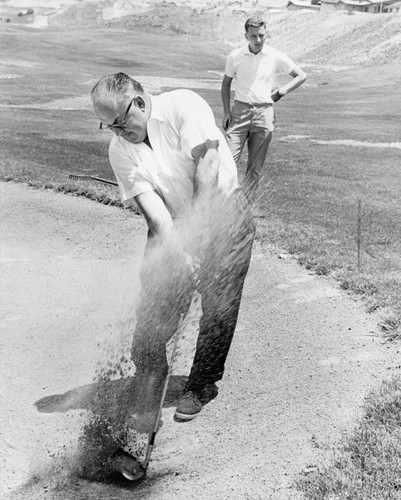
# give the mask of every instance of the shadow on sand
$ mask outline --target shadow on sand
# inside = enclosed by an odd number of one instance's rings
[[[119,411],[129,413],[134,412],[140,390],[135,377],[129,377],[116,380],[102,380],[93,384],[89,384],[72,389],[62,394],[58,394],[47,396],[35,402],[35,406],[40,413],[61,413],[76,409],[82,409],[92,411],[93,413],[105,415],[118,408]],[[188,376],[178,375],[173,375],[170,379],[163,407],[171,407],[176,405],[183,392],[185,384],[188,380]]]

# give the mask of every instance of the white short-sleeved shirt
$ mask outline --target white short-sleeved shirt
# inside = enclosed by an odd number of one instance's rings
[[[109,159],[118,183],[121,199],[125,201],[147,191],[156,191],[162,198],[172,217],[181,217],[191,205],[193,196],[193,187],[196,164],[191,154],[193,148],[208,139],[220,141],[218,149],[220,160],[218,183],[220,190],[229,194],[238,186],[236,166],[226,140],[216,124],[212,110],[203,98],[194,92],[183,89],[179,89],[156,96],[151,96],[151,114],[147,126],[148,137],[152,148],[144,143],[133,144],[118,136],[113,136],[109,149]]]
[[[290,74],[296,67],[295,63],[285,54],[271,47],[264,45],[261,51],[257,55],[250,52],[248,45],[234,50],[228,56],[225,69],[225,74],[232,79],[235,87],[235,99],[244,102],[251,104],[272,103],[271,94],[275,84],[276,76],[280,73]]]

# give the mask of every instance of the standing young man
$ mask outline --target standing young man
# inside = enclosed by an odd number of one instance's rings
[[[137,385],[146,388],[140,396],[137,407],[138,413],[154,415],[162,385],[168,370],[166,344],[176,331],[182,316],[188,311],[195,288],[201,293],[202,313],[196,350],[188,381],[175,413],[176,421],[189,421],[198,415],[204,405],[218,394],[216,383],[221,379],[236,324],[244,282],[250,261],[254,230],[254,226],[242,193],[238,188],[236,166],[224,137],[216,125],[211,108],[197,93],[182,89],[153,96],[144,91],[141,84],[123,73],[105,76],[92,89],[93,108],[101,122],[101,128],[114,132],[109,149],[109,159],[118,183],[122,201],[134,199],[145,218],[148,226],[148,239],[141,271],[141,301],[137,311],[137,323],[133,333],[132,358],[136,366]]]
[[[266,36],[266,24],[262,18],[252,17],[245,22],[245,37],[248,43],[243,47],[236,49],[229,54],[226,65],[221,92],[224,110],[223,125],[230,148],[237,164],[246,141],[248,149],[248,161],[244,183],[244,190],[249,202],[254,203],[261,172],[264,164],[274,128],[274,116],[273,103],[277,101],[300,86],[306,79],[306,74],[288,57],[283,53],[265,44]],[[291,81],[274,91],[276,76],[280,73],[284,73],[294,77]],[[231,85],[233,78],[235,83],[235,94],[234,107],[230,109]]]

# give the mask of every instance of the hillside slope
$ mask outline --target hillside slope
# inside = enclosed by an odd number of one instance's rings
[[[327,14],[314,11],[289,11],[276,9],[249,11],[248,12],[216,9],[204,9],[200,12],[190,7],[179,6],[172,3],[162,3],[147,11],[114,19],[104,23],[111,27],[122,27],[129,30],[148,30],[174,33],[180,35],[213,39],[231,46],[237,46],[243,42],[244,21],[252,14],[262,14],[267,21],[271,45],[282,49],[298,61],[309,67],[349,67],[361,65],[386,63],[401,58],[401,16],[391,16],[387,14],[365,14],[359,13],[351,15],[340,11]],[[101,22],[100,4],[80,2],[51,17],[50,24],[68,28],[73,23],[88,25]],[[221,45],[216,48],[221,53]]]
[[[305,64],[312,66],[351,66],[369,64],[380,64],[401,58],[401,16],[392,16],[385,14],[357,14],[351,15],[341,12],[326,14],[310,11],[287,12],[283,11],[268,14],[268,24],[271,35],[270,44],[280,48]]]
[[[308,68],[338,68],[387,63],[401,58],[401,16],[356,13],[352,15],[339,11],[327,14],[309,10],[291,11],[280,9],[271,9],[247,11],[237,11],[227,8],[196,9],[190,6],[177,5],[173,2],[162,2],[154,5],[148,4],[136,7],[135,14],[125,15],[129,10],[123,10],[121,0],[111,2],[79,0],[69,0],[53,8],[46,7],[49,26],[65,30],[85,28],[100,25],[131,30],[170,33],[187,37],[197,37],[207,40],[216,40],[219,53],[226,53],[230,47],[237,46],[243,42],[244,21],[251,15],[256,14],[264,15],[267,21],[271,45],[281,49]],[[44,13],[43,0],[28,0],[26,6],[34,8],[36,13]],[[8,0],[1,2],[2,8],[20,5],[20,0]],[[32,23],[34,15],[21,18],[14,17],[11,22]],[[113,19],[108,18],[113,8],[116,15]]]

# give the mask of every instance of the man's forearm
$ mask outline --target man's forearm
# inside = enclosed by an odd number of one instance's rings
[[[230,113],[230,109],[231,91],[231,85],[228,85],[223,83],[221,90],[221,95],[223,106],[223,110],[225,114],[226,114]]]
[[[196,163],[196,172],[194,178],[194,201],[198,202],[200,199],[212,197],[218,189],[218,178],[220,163],[218,148],[219,143],[218,140],[207,140],[205,143],[198,145],[191,151]]]
[[[196,163],[196,170],[194,178],[194,192],[190,226],[193,228],[195,237],[193,240],[195,254],[202,253],[202,249],[210,241],[210,229],[213,224],[213,219],[216,215],[216,207],[221,197],[218,185],[220,162],[217,140],[209,140],[195,148],[192,153]]]
[[[172,236],[174,232],[174,222],[163,201],[157,193],[153,191],[147,191],[135,197],[135,200],[140,210],[145,218],[151,235],[155,240],[155,242],[161,242],[169,240]]]
[[[304,83],[306,79],[307,78],[305,73],[303,72],[296,76],[289,82],[285,85],[281,87],[280,88],[279,90],[280,94],[285,95],[293,91]]]

